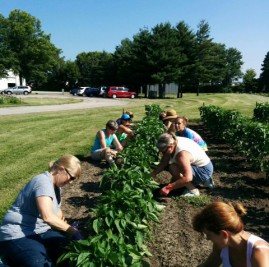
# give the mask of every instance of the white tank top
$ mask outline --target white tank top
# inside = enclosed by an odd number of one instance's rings
[[[178,153],[182,151],[186,151],[190,153],[191,155],[191,165],[197,166],[198,167],[202,167],[206,165],[211,161],[205,152],[197,143],[190,139],[185,137],[177,137],[177,146],[174,154],[173,157],[170,158],[170,164],[175,163],[176,163],[175,158]]]
[[[247,242],[247,267],[252,267],[251,264],[251,257],[253,252],[253,248],[256,242],[260,240],[266,241],[259,237],[255,235],[251,234],[248,239]],[[233,267],[230,265],[229,256],[229,252],[228,247],[222,248],[220,256],[222,260],[223,267]]]

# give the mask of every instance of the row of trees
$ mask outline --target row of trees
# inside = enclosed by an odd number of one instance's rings
[[[200,89],[215,91],[231,88],[233,82],[243,77],[244,85],[252,90],[269,90],[269,55],[266,56],[260,79],[255,79],[256,74],[254,70],[249,70],[243,75],[240,69],[243,63],[241,53],[235,48],[228,48],[223,44],[214,42],[210,35],[210,28],[208,23],[202,20],[199,24],[195,33],[183,20],[173,27],[170,23],[161,23],[150,29],[144,28],[134,35],[132,40],[124,39],[116,48],[114,53],[100,52],[85,52],[78,54],[75,61],[65,61],[61,55],[62,51],[54,46],[50,40],[50,35],[45,34],[41,29],[41,24],[39,20],[24,11],[15,10],[10,13],[9,18],[4,18],[0,13],[0,77],[4,77],[10,68],[22,78],[26,78],[28,84],[32,84],[35,88],[58,89],[68,85],[70,87],[82,85],[96,86],[114,84],[125,85],[135,89],[151,84],[159,84],[159,94],[161,98],[164,93],[164,85],[173,82],[177,83],[179,88],[178,95],[184,91],[190,91],[195,90],[198,94]]]

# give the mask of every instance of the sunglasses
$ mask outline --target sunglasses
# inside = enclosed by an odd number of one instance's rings
[[[70,180],[73,181],[77,178],[73,176],[72,176],[69,171],[65,168],[64,168],[66,172],[70,177]]]

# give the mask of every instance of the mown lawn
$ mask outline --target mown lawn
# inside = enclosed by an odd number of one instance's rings
[[[1,95],[0,98],[0,108],[6,107],[23,106],[30,106],[51,105],[55,105],[68,104],[82,102],[82,98],[61,98],[53,97],[55,98],[49,97],[51,98],[46,97],[38,98],[31,95],[26,96],[18,95],[6,96],[8,95]],[[17,100],[15,104],[14,102],[16,101],[12,101],[16,96]]]
[[[87,156],[96,133],[99,129],[103,128],[107,120],[119,118],[123,109],[132,111],[135,115],[135,120],[142,120],[145,110],[145,105],[154,104],[158,104],[165,110],[169,108],[174,108],[179,115],[184,115],[188,117],[192,120],[199,120],[200,117],[198,108],[203,104],[207,105],[211,104],[220,106],[229,109],[235,109],[241,112],[248,117],[252,116],[256,102],[268,102],[268,98],[263,96],[242,94],[200,94],[200,97],[193,94],[184,94],[183,98],[169,98],[161,100],[157,99],[148,99],[140,98],[132,100],[127,100],[129,104],[121,107],[104,107],[73,111],[54,112],[3,116],[0,116],[0,142],[1,146],[0,153],[0,219],[3,216],[7,209],[13,201],[20,189],[35,175],[47,169],[49,161],[54,160],[64,154],[69,153],[79,156]],[[42,104],[35,100],[36,105]]]

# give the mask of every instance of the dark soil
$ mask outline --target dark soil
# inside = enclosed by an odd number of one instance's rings
[[[256,234],[269,241],[269,203],[268,199],[269,195],[269,189],[268,182],[265,178],[265,173],[255,170],[247,163],[245,159],[238,154],[228,145],[217,139],[206,131],[202,124],[190,124],[190,128],[200,133],[207,142],[209,150],[208,154],[214,165],[214,181],[216,186],[214,190],[210,191],[204,188],[200,188],[201,195],[207,195],[211,196],[211,200],[240,201],[247,208],[248,213],[244,220],[246,226],[246,230]],[[179,267],[184,266],[189,267],[196,266],[204,261],[211,250],[212,244],[196,232],[192,230],[191,221],[193,216],[201,207],[186,202],[179,198],[181,191],[180,189],[167,197],[159,197],[157,192],[156,199],[162,204],[166,206],[160,219],[160,225],[153,225],[153,237],[148,245],[153,256],[149,260],[152,267]],[[80,181],[71,185],[65,187],[63,191],[63,204],[62,208],[66,217],[69,222],[80,221],[83,233],[83,225],[87,220],[89,213],[94,206],[98,197],[102,193],[99,188],[99,183],[102,178],[103,172],[107,165],[102,163],[97,163],[92,161],[88,158],[77,156],[81,159],[82,165],[82,175]],[[168,172],[162,172],[158,181],[161,184],[168,184],[170,177]]]

